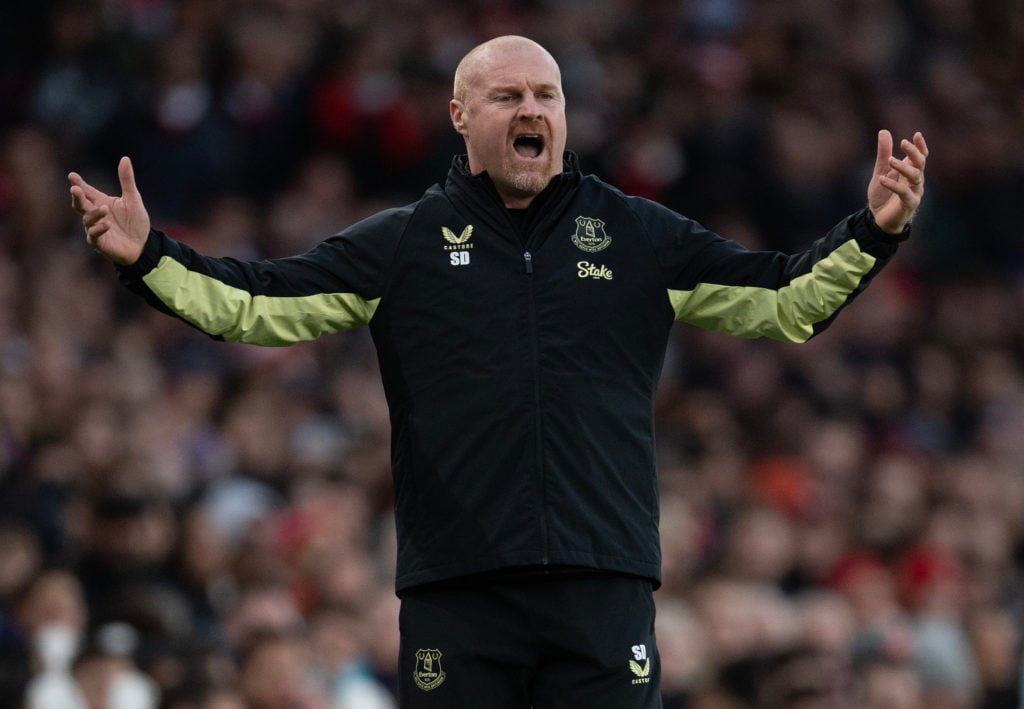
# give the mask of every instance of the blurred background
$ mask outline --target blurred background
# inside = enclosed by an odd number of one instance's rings
[[[925,198],[912,235],[891,266],[824,336],[802,346],[737,340],[678,326],[659,391],[658,424],[665,584],[657,593],[665,704],[670,709],[824,708],[949,709],[1018,707],[1024,608],[1024,5],[1020,0],[533,0],[488,2],[460,0],[6,0],[0,17],[0,708],[372,709],[393,707],[398,636],[387,412],[368,335],[364,330],[278,351],[217,343],[142,305],[120,288],[113,268],[89,250],[66,188],[69,169],[115,192],[117,159],[128,154],[155,225],[209,254],[258,259],[296,253],[382,207],[408,203],[441,178],[462,146],[447,117],[452,71],[467,49],[497,34],[527,34],[549,48],[563,66],[570,142],[586,168],[631,193],[653,198],[752,248],[798,250],[864,203],[879,128],[904,138],[923,130],[930,147]]]

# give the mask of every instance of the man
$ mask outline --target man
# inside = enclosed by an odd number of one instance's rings
[[[671,326],[677,319],[743,337],[765,336],[802,343],[822,330],[894,254],[921,199],[927,148],[920,133],[900,144],[906,156],[897,160],[889,133],[880,131],[875,168],[868,189],[868,208],[853,214],[801,254],[751,253],[655,203],[628,196],[582,172],[566,146],[565,108],[558,65],[546,49],[523,37],[498,37],[470,51],[457,68],[450,110],[453,126],[465,139],[467,154],[456,158],[445,185],[432,187],[415,204],[382,212],[341,232],[304,255],[256,264],[208,258],[152,229],[126,157],[118,166],[122,197],[109,197],[71,173],[72,204],[82,214],[88,242],[119,266],[122,281],[157,307],[223,340],[279,346],[364,324],[371,327],[390,409],[398,550],[396,587],[401,599],[401,702],[404,707],[660,707],[652,590],[661,581],[653,429],[653,398]]]

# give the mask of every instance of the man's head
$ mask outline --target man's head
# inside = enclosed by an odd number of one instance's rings
[[[560,70],[553,57],[539,44],[523,37],[501,36],[479,45],[465,56],[456,70],[450,113],[454,127],[465,139],[471,173],[477,174],[486,170],[507,207],[523,208],[561,171],[566,139],[565,101],[562,91]]]

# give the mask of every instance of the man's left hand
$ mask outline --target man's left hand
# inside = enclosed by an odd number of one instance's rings
[[[903,139],[899,145],[905,156],[900,160],[893,155],[893,138],[888,130],[880,130],[878,136],[876,161],[867,192],[868,206],[877,225],[884,231],[894,235],[902,233],[913,217],[921,201],[924,190],[924,173],[928,150],[924,137],[920,132],[915,133],[912,141]]]

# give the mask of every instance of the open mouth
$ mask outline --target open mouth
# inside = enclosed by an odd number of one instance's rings
[[[526,134],[516,137],[513,143],[513,148],[517,155],[524,158],[531,159],[537,158],[543,152],[544,146],[544,142],[543,137],[538,134]]]

